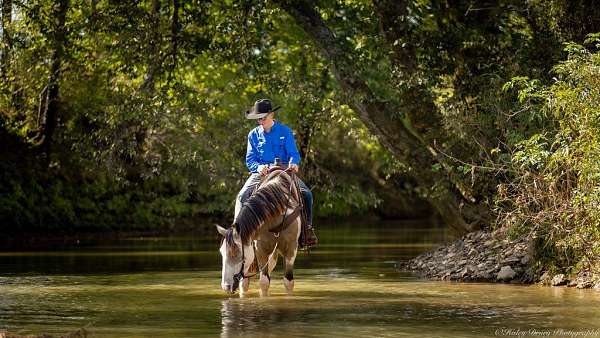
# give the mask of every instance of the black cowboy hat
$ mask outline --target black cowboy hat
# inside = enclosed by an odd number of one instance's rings
[[[271,101],[267,99],[260,99],[255,102],[253,108],[245,112],[246,119],[256,119],[260,118],[265,117],[268,113],[276,111],[282,107],[278,106],[273,109]]]

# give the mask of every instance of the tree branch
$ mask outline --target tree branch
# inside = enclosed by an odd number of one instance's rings
[[[406,163],[410,163],[413,170],[412,174],[421,187],[432,187],[441,183],[446,186],[446,191],[437,193],[430,197],[430,201],[436,208],[446,223],[458,232],[463,233],[474,229],[461,217],[459,205],[462,198],[457,194],[453,194],[453,184],[443,175],[434,173],[431,169],[432,165],[438,162],[438,155],[413,126],[409,116],[405,113],[419,110],[419,101],[404,96],[403,106],[398,106],[386,101],[382,101],[373,93],[364,80],[357,75],[352,62],[346,55],[352,55],[352,51],[345,50],[342,43],[337,40],[320,15],[308,1],[291,1],[279,0],[279,5],[289,13],[315,42],[325,59],[330,60],[332,72],[348,96],[349,105],[358,113],[359,118],[364,122],[368,129],[376,135],[382,144],[398,158]],[[399,112],[404,113],[400,118]]]

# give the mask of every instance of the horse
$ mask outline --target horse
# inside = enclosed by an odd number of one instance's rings
[[[288,295],[292,295],[294,286],[293,268],[298,250],[298,241],[301,231],[301,195],[293,174],[288,170],[277,168],[270,171],[243,205],[236,204],[235,218],[231,227],[225,228],[217,225],[217,230],[223,237],[219,251],[222,257],[222,278],[221,285],[223,290],[233,295],[240,286],[241,281],[240,295],[242,298],[248,290],[250,277],[259,274],[260,297],[269,296],[270,276],[277,262],[278,255],[282,256],[285,262],[283,282]]]

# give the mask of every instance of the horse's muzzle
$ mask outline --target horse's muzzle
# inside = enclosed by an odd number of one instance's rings
[[[235,288],[231,285],[227,284],[221,284],[223,290],[228,293],[231,294],[235,292]]]

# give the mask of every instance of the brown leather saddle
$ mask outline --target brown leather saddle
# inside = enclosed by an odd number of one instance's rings
[[[294,189],[296,193],[295,197],[298,202],[297,207],[290,213],[285,215],[281,224],[274,228],[269,230],[271,233],[278,233],[284,230],[293,223],[296,218],[300,215],[301,217],[301,232],[299,240],[300,247],[304,247],[304,238],[306,238],[307,228],[308,222],[303,197],[300,193],[299,180],[295,173],[287,170],[287,166],[283,165],[279,166],[270,166],[266,175],[262,177],[261,182],[254,187],[251,195],[253,195],[262,184],[285,172],[289,175],[292,180],[292,185],[293,183],[297,189]]]

